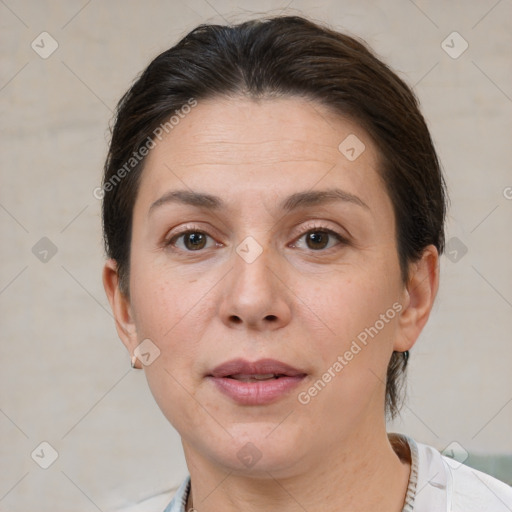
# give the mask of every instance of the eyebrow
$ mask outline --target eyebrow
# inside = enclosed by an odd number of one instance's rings
[[[337,188],[325,189],[327,190],[297,192],[291,195],[280,202],[278,208],[284,211],[289,212],[302,208],[320,205],[336,201],[340,201],[350,203],[364,208],[370,210],[369,206],[357,196],[346,191]],[[220,197],[204,193],[185,190],[174,190],[165,194],[154,202],[150,207],[148,214],[150,214],[157,208],[165,204],[176,203],[218,211],[226,208],[226,204]]]

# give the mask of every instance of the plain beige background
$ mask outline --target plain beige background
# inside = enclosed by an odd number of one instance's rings
[[[179,437],[162,416],[149,393],[143,373],[131,370],[128,356],[117,337],[100,279],[103,260],[100,225],[100,203],[92,194],[99,183],[108,140],[108,125],[117,100],[148,62],[201,22],[238,22],[266,12],[301,14],[362,37],[413,87],[419,97],[444,167],[452,201],[447,227],[448,253],[442,257],[441,289],[431,320],[413,351],[409,374],[409,397],[400,421],[389,427],[442,449],[454,442],[473,454],[512,454],[512,260],[511,256],[512,186],[512,22],[511,0],[445,1],[274,0],[110,1],[31,1],[0,0],[0,54],[1,162],[0,215],[2,259],[0,270],[1,353],[0,418],[0,511],[96,511],[131,503],[179,484],[186,473]],[[52,462],[52,456],[59,456],[46,470],[39,466]]]

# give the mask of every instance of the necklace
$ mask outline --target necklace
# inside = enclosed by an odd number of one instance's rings
[[[187,499],[187,501],[185,509],[186,512],[198,512],[193,508],[193,504],[192,497],[191,489],[190,487]]]

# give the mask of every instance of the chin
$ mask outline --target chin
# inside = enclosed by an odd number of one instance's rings
[[[276,422],[270,423],[239,424],[227,430],[234,436],[226,442],[207,447],[212,457],[217,460],[218,464],[222,465],[235,474],[248,475],[255,477],[268,478],[270,473],[285,476],[291,474],[299,462],[303,458],[297,447],[304,447],[304,440],[299,439],[300,429],[282,426],[282,432],[276,432],[280,428]]]

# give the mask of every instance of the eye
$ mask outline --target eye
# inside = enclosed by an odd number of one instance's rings
[[[317,251],[329,249],[336,245],[346,243],[346,239],[338,233],[330,229],[323,227],[316,227],[309,230],[301,236],[292,246],[295,247],[304,248],[304,243],[306,248],[315,251]],[[304,242],[300,241],[304,238]]]
[[[334,246],[347,243],[347,239],[335,231],[324,226],[312,226],[292,244],[292,247],[305,248],[314,251],[328,250]],[[198,229],[189,229],[171,237],[168,241],[165,242],[165,246],[169,246],[175,249],[186,252],[196,252],[220,245],[211,237],[205,232]]]
[[[187,230],[172,237],[166,244],[166,246],[172,246],[184,251],[192,252],[193,251],[198,251],[215,245],[215,241],[206,233],[198,230]],[[212,243],[208,247],[208,238]]]

